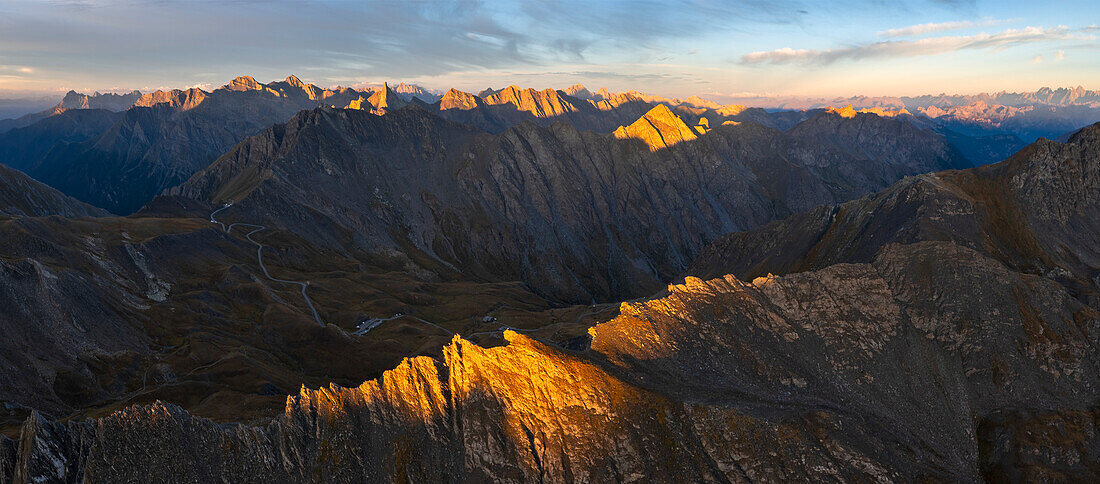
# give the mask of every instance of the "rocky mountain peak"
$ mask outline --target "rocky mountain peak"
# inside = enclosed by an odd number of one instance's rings
[[[234,91],[263,90],[264,86],[250,76],[238,76],[223,87],[223,89]]]
[[[416,98],[427,103],[430,103],[440,99],[440,97],[437,93],[431,92],[416,84],[408,84],[401,82],[396,86],[391,89],[404,99],[412,100],[412,98]]]
[[[482,105],[481,99],[474,95],[452,88],[441,97],[440,110],[458,109],[463,110],[470,110]]]
[[[615,137],[621,139],[632,138],[642,140],[653,151],[669,147],[681,142],[696,139],[696,135],[690,127],[666,105],[659,104],[629,126],[620,126],[614,133]]]
[[[145,107],[150,107],[156,105],[165,105],[183,110],[188,110],[197,106],[206,99],[207,93],[201,89],[195,88],[184,90],[174,89],[170,91],[163,91],[159,90],[142,96],[134,103],[134,106]]]
[[[564,92],[569,95],[581,99],[590,100],[594,98],[594,94],[584,86],[580,84],[576,84],[565,89]]]
[[[294,75],[289,75],[285,80],[286,83],[294,87],[301,88],[305,88],[305,84],[298,78]]]
[[[368,98],[368,102],[374,107],[372,111],[376,114],[383,114],[390,111],[398,109],[407,105],[388,85],[388,83],[384,83],[381,89],[375,92]]]
[[[528,112],[539,118],[559,117],[579,110],[572,103],[562,98],[562,93],[553,89],[538,91],[532,88],[522,89],[517,86],[513,85],[484,98],[485,102],[490,105],[513,104],[518,111]]]

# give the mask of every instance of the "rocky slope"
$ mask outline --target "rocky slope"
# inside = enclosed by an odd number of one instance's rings
[[[115,124],[123,117],[123,113],[99,109],[74,109],[50,116],[28,126],[13,129],[0,134],[0,163],[27,172],[33,171],[41,159],[54,149],[62,150],[70,144],[79,144],[94,138]]]
[[[966,163],[934,134],[920,131],[903,122],[880,118],[816,117],[792,136],[753,124],[716,127],[697,139],[654,150],[643,142],[582,131],[564,123],[545,128],[525,123],[497,135],[479,134],[469,126],[447,122],[422,109],[408,108],[379,117],[361,111],[322,109],[306,112],[241,144],[171,193],[213,203],[236,202],[234,209],[328,247],[377,254],[396,250],[429,271],[483,280],[521,280],[554,299],[580,302],[629,298],[657,289],[686,266],[702,246],[725,232],[750,228],[793,211],[847,199],[887,185],[902,176]],[[669,121],[650,126],[669,140],[687,126],[662,105],[645,117]],[[894,142],[875,144],[879,137],[905,136]],[[905,158],[893,154],[905,146]]]
[[[417,357],[356,388],[328,387],[288,397],[285,412],[264,426],[218,425],[162,403],[129,408],[102,418],[67,424],[49,422],[34,414],[25,422],[18,442],[0,440],[0,468],[14,479],[174,482],[233,481],[238,482],[481,481],[624,481],[937,480],[1082,480],[1096,477],[1100,443],[1095,427],[1098,374],[1095,350],[1100,312],[1079,303],[1057,283],[1011,270],[980,253],[945,241],[886,246],[871,263],[834,265],[818,271],[746,281],[730,276],[705,282],[691,277],[659,299],[622,305],[621,315],[590,330],[591,348],[580,353],[562,350],[507,331],[507,346],[485,349],[456,337],[438,360]]]
[[[751,231],[726,235],[703,251],[688,272],[704,277],[730,273],[748,277],[820,268],[842,262],[867,262],[888,244],[927,241],[948,241],[986,254],[1019,271],[1042,274],[1079,288],[1074,291],[1089,294],[1095,291],[1082,289],[1096,283],[1100,265],[1099,240],[1100,198],[1100,123],[1079,131],[1066,143],[1040,140],[1003,162],[965,171],[936,173],[909,178],[875,195],[832,207],[821,207]]]
[[[0,165],[0,217],[30,216],[35,217],[58,215],[65,217],[77,217],[100,216],[106,215],[105,211],[80,202],[34,180],[19,171]]]

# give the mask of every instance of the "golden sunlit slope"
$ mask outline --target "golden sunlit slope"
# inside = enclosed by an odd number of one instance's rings
[[[615,137],[621,139],[633,138],[641,140],[654,151],[674,145],[681,142],[696,139],[696,135],[688,125],[665,105],[659,104],[631,125],[618,128],[614,133]]]

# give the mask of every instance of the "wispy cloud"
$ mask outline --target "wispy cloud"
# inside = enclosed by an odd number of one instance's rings
[[[983,27],[1001,24],[1009,22],[1011,20],[999,19],[984,19],[980,21],[931,22],[877,32],[877,35],[881,37],[904,37],[920,35],[930,33],[959,30]]]
[[[775,50],[755,52],[743,55],[740,60],[742,64],[795,64],[829,64],[841,60],[856,60],[876,58],[889,58],[933,55],[969,49],[994,49],[1026,44],[1071,39],[1076,33],[1064,25],[1053,28],[1029,27],[1021,29],[1010,29],[994,34],[983,33],[964,36],[945,36],[911,40],[893,40],[825,50],[783,48]]]
[[[31,74],[35,72],[33,68],[25,66],[9,65],[0,65],[0,71],[17,72],[23,74]]]
[[[1034,58],[1033,56],[1032,62],[1033,64],[1037,64],[1042,63],[1044,59],[1042,55],[1043,54],[1037,54]]]

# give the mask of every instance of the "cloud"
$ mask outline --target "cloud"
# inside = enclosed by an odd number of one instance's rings
[[[1034,64],[1038,64],[1043,62],[1043,57],[1041,54],[1037,54],[1032,60],[1033,65]]]
[[[976,0],[932,0],[932,3],[937,4],[953,9],[972,9],[976,7]]]
[[[22,74],[33,74],[35,71],[35,69],[26,66],[12,65],[0,65],[0,71],[15,72]],[[10,75],[10,74],[5,77],[18,77],[18,75]]]
[[[776,50],[755,52],[743,55],[739,61],[744,64],[829,64],[841,60],[858,60],[876,58],[890,58],[932,55],[971,49],[997,49],[1026,44],[1071,39],[1075,35],[1068,27],[1061,26],[1053,28],[1027,27],[1022,29],[1010,29],[994,34],[983,33],[966,36],[950,36],[934,37],[914,40],[886,41],[826,50],[781,48]]]
[[[1055,59],[1056,61],[1060,61],[1064,60],[1065,56],[1065,54],[1064,50],[1058,50],[1055,55]]]
[[[903,28],[891,29],[878,32],[877,35],[881,37],[903,37],[919,35],[929,33],[958,30],[982,27],[1000,24],[1008,22],[1008,20],[985,19],[980,21],[963,21],[941,22],[937,23],[933,22],[908,26]]]
[[[718,0],[604,0],[596,3],[579,0],[521,0],[498,2],[489,0],[377,1],[229,0],[65,0],[50,2],[20,1],[6,3],[0,0],[0,62],[34,64],[59,76],[54,82],[79,76],[82,82],[113,82],[123,75],[136,85],[157,85],[170,80],[180,83],[218,82],[244,72],[264,79],[284,77],[288,72],[305,73],[316,82],[354,82],[368,78],[417,78],[480,70],[557,67],[563,63],[601,64],[607,57],[627,62],[642,62],[684,52],[686,36],[734,30],[746,25],[797,23],[804,15],[792,8],[805,0],[738,0],[734,6]],[[197,77],[193,73],[210,71],[214,75]]]

